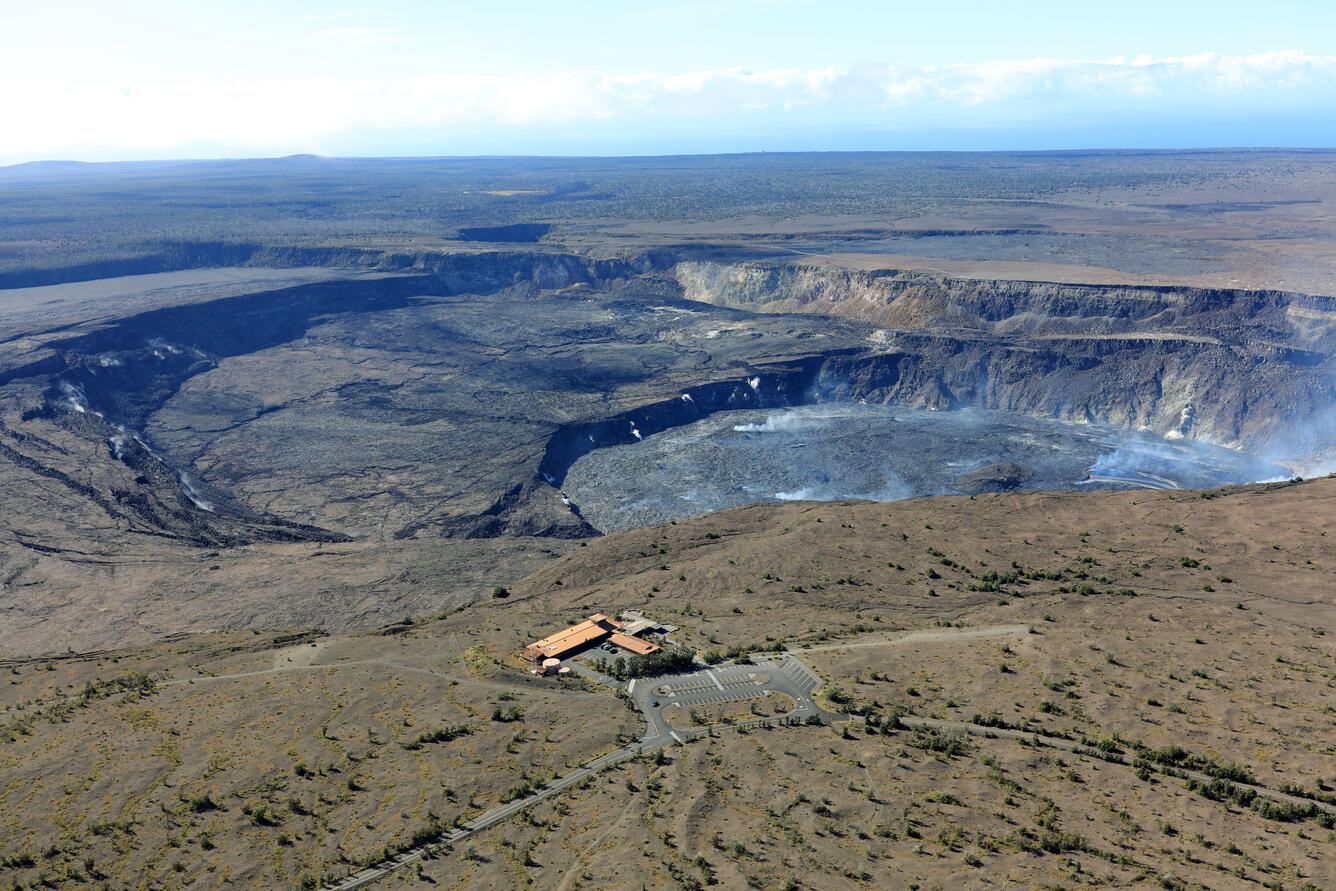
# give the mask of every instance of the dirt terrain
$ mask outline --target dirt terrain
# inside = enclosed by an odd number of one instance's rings
[[[702,649],[793,647],[824,676],[831,704],[857,714],[847,730],[791,728],[726,735],[672,751],[669,762],[630,765],[568,801],[503,828],[464,856],[448,853],[403,885],[461,887],[578,877],[571,886],[685,887],[715,879],[722,887],[970,887],[1015,886],[1326,887],[1334,881],[1328,796],[1336,763],[1330,745],[1332,547],[1326,535],[1335,480],[1216,494],[992,496],[897,503],[740,508],[695,521],[610,536],[536,574],[516,595],[533,603],[614,604],[667,612]],[[1281,796],[1275,805],[1248,807],[1245,779]],[[940,729],[910,729],[911,715],[938,720]],[[1215,782],[1202,769],[1239,780]]]
[[[503,807],[518,813],[379,881],[385,887],[1010,887],[1336,887],[1332,578],[1336,445],[1336,245],[1332,152],[1264,151],[771,155],[660,159],[322,159],[0,168],[0,679],[0,886],[321,888]],[[925,411],[998,410],[1242,449],[1310,479],[1211,490],[984,494],[1027,470],[1000,462],[965,496],[882,503],[763,503],[601,537],[562,486],[581,457],[733,411],[821,404],[892,404]],[[715,665],[787,649],[820,675],[819,705],[841,721],[740,732],[733,725],[783,704],[731,700],[668,717],[700,740],[631,758],[645,728],[634,702],[591,680],[537,679],[515,656],[523,645],[590,614],[631,608],[679,627],[672,637]],[[526,807],[529,794],[575,769],[573,783]]]
[[[680,626],[681,642],[721,656],[788,646],[821,673],[825,707],[850,714],[849,724],[721,734],[617,768],[389,881],[389,885],[476,887],[540,882],[592,886],[687,887],[712,875],[724,886],[870,887],[909,877],[923,887],[1093,884],[1324,887],[1336,880],[1324,807],[1336,766],[1330,746],[1333,608],[1331,529],[1336,479],[1210,492],[986,495],[901,502],[759,505],[591,541],[529,577],[512,591],[423,623],[390,625],[382,634],[282,639],[263,634],[182,637],[147,648],[5,664],[0,816],[6,824],[5,881],[70,883],[135,875],[146,885],[269,886],[349,873],[432,822],[477,814],[533,783],[604,753],[643,728],[609,690],[524,675],[514,655],[525,642],[591,612],[635,608]],[[414,747],[419,737],[463,724],[469,733]],[[1269,805],[1249,806],[1254,782]]]
[[[1124,427],[1240,448],[1310,475],[1336,460],[1330,154],[1256,151],[978,155],[804,155],[551,161],[354,161],[308,158],[215,164],[14,168],[0,176],[0,243],[0,418],[0,648],[12,655],[84,650],[185,630],[306,626],[340,630],[429,615],[511,583],[595,531],[561,489],[567,468],[588,451],[697,421],[720,409],[868,401],[936,410],[979,408]]]

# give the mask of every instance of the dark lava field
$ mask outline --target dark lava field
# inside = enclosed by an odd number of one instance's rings
[[[1146,153],[775,155],[677,159],[290,159],[145,165],[26,165],[0,173],[0,649],[21,654],[92,649],[184,631],[223,628],[367,628],[453,609],[512,583],[599,533],[755,500],[873,498],[1051,488],[1190,487],[1322,472],[1336,455],[1336,251],[1329,152],[1150,152]]]
[[[577,461],[566,477],[564,493],[587,521],[605,533],[675,520],[758,501],[851,500],[891,501],[924,496],[1021,490],[1112,489],[1202,489],[1285,477],[1286,469],[1253,456],[1196,441],[1164,438],[1148,433],[985,410],[934,411],[889,405],[821,404],[782,410],[725,411],[634,443],[596,450]]]
[[[18,887],[297,888],[740,887],[1334,887],[1334,478],[1336,446],[1336,151],[1238,151],[739,155],[671,158],[286,159],[0,167],[0,669],[0,886]],[[597,612],[638,611],[730,678],[642,715],[589,676],[536,677],[519,655],[527,644]],[[829,726],[809,726],[750,681],[802,668]],[[695,738],[665,748],[660,719]]]

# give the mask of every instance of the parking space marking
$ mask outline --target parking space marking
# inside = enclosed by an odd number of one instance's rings
[[[633,701],[647,719],[647,732],[639,741],[597,759],[549,782],[530,794],[479,816],[432,843],[421,845],[404,854],[386,860],[373,868],[361,870],[340,882],[324,886],[326,891],[348,891],[390,874],[395,869],[436,852],[506,818],[536,802],[587,779],[603,769],[669,744],[668,739],[683,745],[687,740],[716,735],[721,731],[801,723],[803,718],[821,717],[824,713],[809,695],[822,684],[820,678],[797,659],[787,656],[758,663],[771,677],[763,682],[756,671],[728,665],[715,670],[707,668],[675,678],[676,683],[667,684],[664,677],[645,679],[651,683],[638,686],[634,680],[624,687],[627,694],[635,694]],[[668,705],[691,706],[761,698],[771,691],[793,695],[797,706],[785,715],[764,717],[679,732],[668,725],[662,710]],[[654,695],[673,702],[659,703]]]

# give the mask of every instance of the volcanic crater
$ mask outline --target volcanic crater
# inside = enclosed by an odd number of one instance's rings
[[[334,580],[304,567],[281,580],[282,622],[338,630],[469,601],[601,531],[654,522],[752,500],[914,496],[1032,488],[1189,487],[1321,472],[1336,452],[1336,298],[1278,288],[1276,275],[1252,274],[1248,288],[1169,268],[1185,242],[1197,240],[1212,271],[1257,258],[1276,245],[1230,255],[1219,226],[1253,226],[1253,203],[1230,203],[1203,235],[1190,211],[1154,210],[1187,220],[1171,240],[1149,222],[1135,238],[1157,244],[1126,271],[1073,265],[1064,280],[955,273],[938,268],[993,252],[1008,272],[1056,240],[1074,247],[1049,259],[1091,264],[1128,249],[1126,209],[1100,234],[1089,219],[1064,234],[1051,206],[1041,225],[1030,203],[957,207],[968,227],[928,214],[916,229],[837,217],[828,207],[790,222],[709,221],[576,219],[593,194],[540,185],[508,196],[545,219],[503,219],[492,203],[504,184],[462,190],[452,233],[331,239],[311,230],[267,240],[129,241],[106,256],[6,260],[0,272],[0,314],[12,335],[0,341],[0,444],[13,484],[0,491],[7,528],[3,641],[30,653],[176,630],[280,620],[259,606],[238,608],[236,586],[305,549],[311,560],[344,548],[349,573]],[[413,567],[443,563],[461,570],[444,592],[423,590]],[[942,256],[895,265],[872,256],[890,241]],[[90,588],[109,620],[91,628],[71,619]],[[256,179],[255,191],[299,188],[299,170]],[[389,544],[399,562],[372,573],[364,556]],[[801,169],[839,192],[842,180],[815,159]],[[170,194],[188,180],[148,178],[144,194]],[[648,180],[602,172],[621,189],[649,189]],[[179,596],[168,605],[152,589],[169,577]],[[1088,194],[1063,213],[1087,215]],[[171,568],[178,560],[205,570],[182,575]],[[806,430],[775,431],[789,417]]]

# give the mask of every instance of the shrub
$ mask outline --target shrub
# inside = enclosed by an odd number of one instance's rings
[[[402,744],[406,750],[417,750],[428,744],[446,742],[472,733],[472,728],[464,724],[444,727],[422,734],[412,741]],[[494,720],[500,712],[499,706],[494,713]],[[500,720],[505,720],[504,715]]]
[[[187,808],[193,813],[200,813],[219,809],[219,807],[208,792],[193,796],[186,800]]]
[[[1081,852],[1089,849],[1089,845],[1082,836],[1076,833],[1066,833],[1055,831],[1047,831],[1039,839],[1038,846],[1041,850],[1051,853],[1059,854],[1067,852]]]
[[[669,647],[658,652],[643,656],[634,656],[626,662],[624,674],[628,677],[641,677],[690,671],[694,666],[695,652],[685,647]]]
[[[920,730],[909,740],[908,744],[914,747],[943,754],[950,758],[965,754],[970,749],[963,733],[934,728],[927,730]]]

